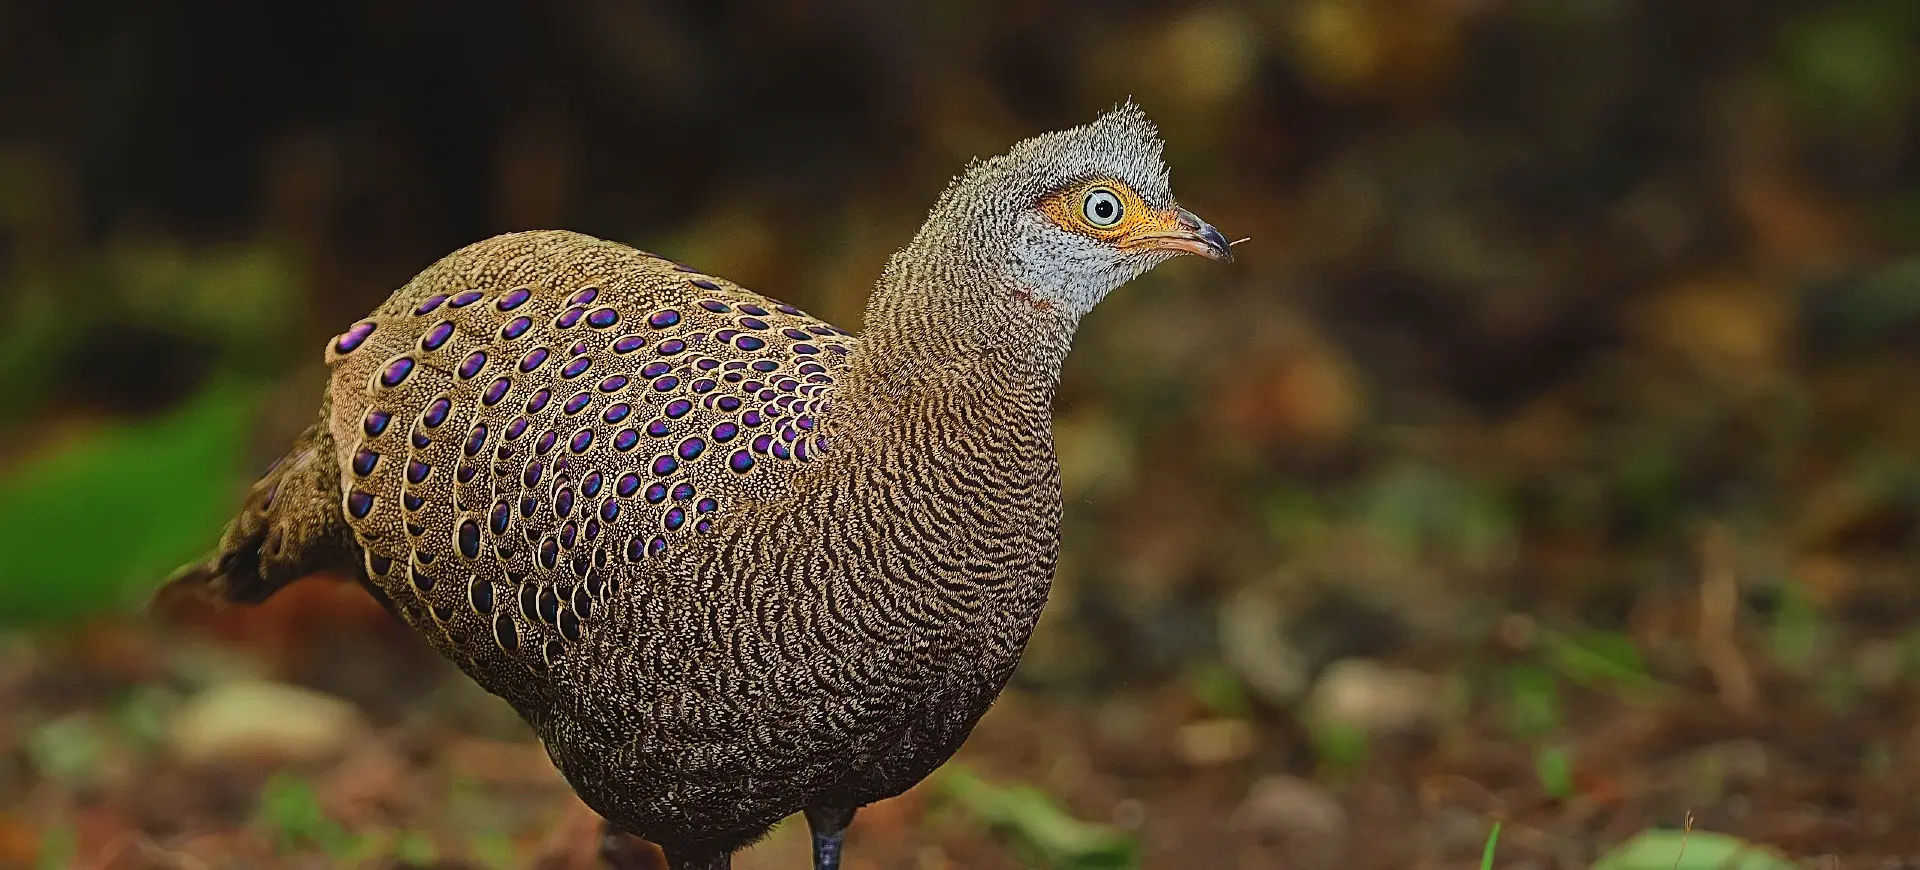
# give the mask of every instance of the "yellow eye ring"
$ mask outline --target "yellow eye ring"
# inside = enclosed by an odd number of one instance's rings
[[[1084,197],[1081,210],[1082,217],[1089,225],[1101,229],[1110,229],[1116,226],[1124,219],[1125,211],[1123,200],[1112,190],[1103,186],[1090,189]]]

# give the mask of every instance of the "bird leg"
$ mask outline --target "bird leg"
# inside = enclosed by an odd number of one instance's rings
[[[854,808],[810,807],[804,811],[812,836],[815,870],[838,870],[844,835],[855,813]]]

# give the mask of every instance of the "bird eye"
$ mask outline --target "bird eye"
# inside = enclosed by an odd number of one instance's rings
[[[1088,193],[1083,203],[1083,213],[1087,221],[1094,226],[1103,228],[1112,227],[1121,221],[1123,210],[1122,202],[1114,192],[1105,188],[1095,188]]]

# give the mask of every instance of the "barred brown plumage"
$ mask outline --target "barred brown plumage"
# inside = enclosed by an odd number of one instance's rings
[[[1179,252],[1230,260],[1221,234],[1172,202],[1155,130],[1130,103],[1089,125],[1028,140],[958,177],[877,283],[860,337],[693,268],[610,242],[561,231],[507,234],[466,247],[432,265],[326,348],[332,372],[319,421],[260,483],[208,562],[184,570],[171,587],[253,602],[314,567],[343,564],[444,655],[529,721],[576,792],[614,826],[663,845],[676,869],[728,867],[731,852],[802,809],[815,830],[817,868],[837,866],[841,833],[858,807],[900,793],[948,759],[1009,678],[1046,599],[1056,557],[1061,504],[1049,409],[1078,319],[1112,289]]]

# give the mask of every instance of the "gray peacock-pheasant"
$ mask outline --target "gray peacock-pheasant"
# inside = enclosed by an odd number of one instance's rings
[[[803,811],[813,831],[817,868],[836,868],[843,834],[858,807],[902,793],[953,754],[1010,677],[1040,613],[1053,576],[1062,504],[1049,409],[1078,320],[1116,287],[1179,253],[1231,260],[1223,235],[1174,203],[1154,126],[1130,103],[1087,125],[1030,139],[957,177],[876,284],[859,336],[693,268],[611,242],[562,231],[502,235],[459,250],[428,268],[326,348],[331,373],[318,420],[254,488],[212,557],[177,576],[167,592],[254,603],[317,568],[345,569],[480,685],[507,700],[534,727],[573,789],[614,827],[660,844],[675,870],[719,868],[783,817]]]

